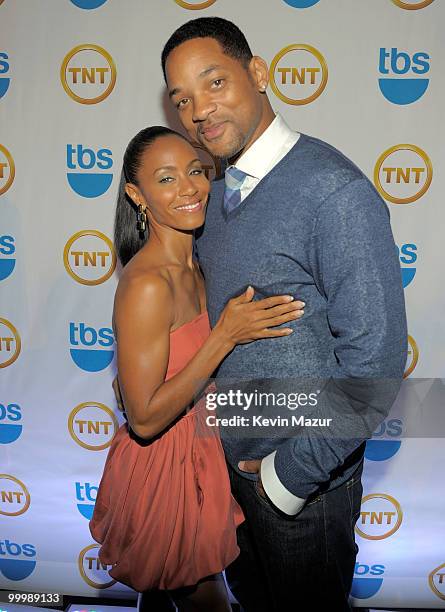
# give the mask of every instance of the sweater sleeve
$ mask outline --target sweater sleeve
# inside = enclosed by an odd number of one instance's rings
[[[293,495],[303,499],[320,487],[372,433],[387,415],[399,391],[406,361],[407,335],[403,288],[397,252],[390,226],[388,209],[370,182],[364,177],[350,182],[328,197],[321,206],[312,237],[312,251],[314,278],[319,290],[326,297],[328,322],[334,339],[334,351],[338,366],[336,376],[325,381],[312,417],[333,419],[328,429],[303,428],[281,445],[274,454],[273,466],[280,483]]]

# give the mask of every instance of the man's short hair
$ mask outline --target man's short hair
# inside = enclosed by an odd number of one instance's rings
[[[230,21],[219,17],[203,17],[189,21],[178,28],[171,36],[164,47],[161,58],[162,68],[165,81],[167,81],[165,67],[166,61],[170,53],[177,47],[186,41],[198,38],[212,38],[220,44],[224,53],[239,61],[240,61],[246,69],[253,55],[246,39],[244,35],[236,25]]]

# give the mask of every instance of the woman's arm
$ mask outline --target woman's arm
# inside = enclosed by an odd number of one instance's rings
[[[166,280],[156,275],[146,275],[142,278],[134,278],[127,281],[118,289],[115,300],[114,319],[118,332],[117,357],[119,384],[130,428],[141,438],[150,439],[165,429],[190,403],[220,363],[236,344],[252,341],[259,338],[286,336],[292,331],[286,328],[268,329],[274,326],[299,318],[303,312],[301,302],[292,302],[291,296],[280,296],[252,302],[254,291],[250,288],[242,295],[229,301],[218,322],[202,346],[186,366],[176,375],[165,382],[169,356],[170,330],[174,318],[172,290]]]

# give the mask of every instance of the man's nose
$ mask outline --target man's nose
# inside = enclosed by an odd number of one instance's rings
[[[193,121],[198,122],[205,121],[210,114],[216,110],[216,104],[206,95],[203,95],[195,97],[193,108]]]

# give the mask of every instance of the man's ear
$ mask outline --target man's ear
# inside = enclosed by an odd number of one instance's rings
[[[251,77],[255,85],[260,92],[264,92],[266,89],[269,82],[269,73],[268,66],[265,60],[259,56],[253,56],[250,61],[248,69]]]

